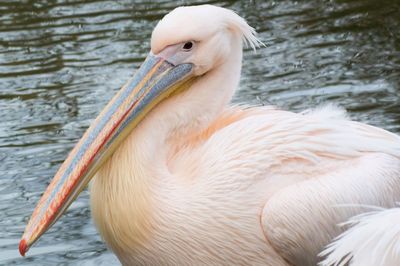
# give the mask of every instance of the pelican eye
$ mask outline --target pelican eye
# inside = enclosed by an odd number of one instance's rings
[[[193,42],[191,41],[186,42],[183,46],[183,50],[186,51],[190,51],[193,47]]]

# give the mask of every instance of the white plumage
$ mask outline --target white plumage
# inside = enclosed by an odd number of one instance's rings
[[[351,227],[342,234],[322,252],[319,254],[323,257],[327,258],[318,265],[322,266],[331,266],[329,265],[340,266],[346,265],[359,266],[371,265],[380,266],[395,266],[400,264],[400,208],[395,208],[389,209],[375,208],[375,210],[364,213],[351,218],[350,220],[342,224],[343,227]]]

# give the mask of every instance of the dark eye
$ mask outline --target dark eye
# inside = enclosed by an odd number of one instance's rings
[[[190,51],[191,50],[193,46],[193,42],[191,41],[187,42],[183,45],[183,50],[188,51]]]

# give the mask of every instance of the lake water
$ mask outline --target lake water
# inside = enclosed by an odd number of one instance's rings
[[[178,5],[212,3],[233,9],[255,27],[266,46],[254,52],[246,48],[241,86],[233,101],[256,104],[272,104],[289,110],[298,111],[329,102],[335,103],[347,109],[351,118],[400,133],[400,2],[376,0],[286,1],[120,1],[66,0],[0,0],[0,265],[109,265],[118,263],[113,254],[106,250],[91,221],[87,190],[82,194],[69,210],[34,246],[25,258],[20,257],[17,250],[20,237],[37,201],[67,154],[99,112],[145,57],[149,49],[149,40],[152,29],[163,15]]]

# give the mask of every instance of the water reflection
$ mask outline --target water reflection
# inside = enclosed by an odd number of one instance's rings
[[[346,107],[354,118],[400,133],[400,16],[400,3],[394,1],[361,0],[311,1],[124,1],[40,0],[8,0],[0,2],[0,249],[0,264],[37,265],[52,265],[62,263],[76,265],[109,265],[117,262],[100,240],[90,220],[87,191],[83,194],[67,213],[35,246],[26,259],[19,258],[17,245],[26,222],[36,202],[66,155],[85,130],[91,121],[148,53],[150,32],[161,17],[176,6],[186,4],[212,3],[233,9],[246,18],[257,30],[267,46],[256,53],[246,49],[241,87],[234,101],[258,104],[274,104],[290,110],[301,110],[326,102],[334,102]]]

